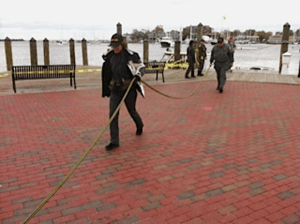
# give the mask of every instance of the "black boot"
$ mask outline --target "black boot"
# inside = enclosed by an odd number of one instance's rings
[[[119,144],[110,143],[110,144],[105,147],[107,151],[110,151],[114,149],[119,147]]]
[[[143,132],[143,127],[139,128],[137,128],[136,133],[136,135],[141,135]]]

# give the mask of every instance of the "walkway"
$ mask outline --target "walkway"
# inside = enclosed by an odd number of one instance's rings
[[[228,223],[254,224],[273,223],[300,223],[300,85],[294,85],[233,81],[227,81],[223,95],[216,91],[216,81],[206,80],[195,95],[185,100],[172,100],[165,98],[146,88],[146,99],[139,97],[137,108],[145,124],[144,134],[136,137],[134,125],[124,105],[121,109],[120,120],[121,146],[115,151],[106,153],[104,146],[110,142],[108,130],[73,175],[66,183],[29,223],[137,223],[142,224],[147,223],[207,223],[211,224]],[[78,90],[68,87],[68,81],[54,80],[56,81],[17,82],[17,94],[7,87],[6,93],[0,96],[0,171],[0,218],[2,224],[19,223],[27,217],[57,185],[65,176],[94,141],[108,120],[108,99],[102,99],[98,82],[99,74],[90,83],[83,78],[78,77]],[[186,94],[199,84],[192,80],[164,84],[160,81],[151,81],[155,88],[172,95]],[[153,79],[154,75],[150,75],[144,79]]]

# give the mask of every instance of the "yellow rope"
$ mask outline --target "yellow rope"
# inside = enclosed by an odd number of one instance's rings
[[[189,97],[193,95],[199,88],[203,82],[201,80],[195,89],[190,93],[187,95],[179,97],[169,95],[161,92],[157,90],[145,82],[146,81],[141,80],[142,84],[143,83],[148,87],[159,94],[164,96],[168,98],[175,99],[184,99]],[[206,77],[210,69],[210,66],[205,73],[203,77],[203,79]]]
[[[20,223],[27,223],[27,222],[36,215],[39,211],[51,198],[63,185],[70,177],[77,168],[92,149],[96,144],[97,142],[106,130],[116,115],[120,109],[120,108],[128,94],[132,86],[134,81],[135,81],[136,77],[134,77],[131,82],[126,92],[120,103],[113,114],[109,120],[109,121],[105,127],[104,127],[99,135],[94,142],[90,147],[84,154],[76,164],[73,168],[68,174],[59,184],[43,201],[25,220]]]

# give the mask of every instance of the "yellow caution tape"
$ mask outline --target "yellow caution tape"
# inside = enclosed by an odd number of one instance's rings
[[[5,74],[0,75],[0,77],[6,77],[10,75],[9,73],[5,73]]]

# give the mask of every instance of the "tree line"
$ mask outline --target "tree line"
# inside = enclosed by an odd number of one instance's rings
[[[237,29],[233,31],[229,30],[224,30],[222,33],[218,32],[214,32],[213,28],[207,25],[206,25],[204,26],[203,27],[203,35],[206,35],[213,38],[214,37],[225,36],[223,35],[229,36],[229,35],[234,37],[241,36],[258,36],[260,41],[260,42],[264,42],[268,40],[271,35],[272,37],[273,33],[274,32],[262,31],[258,31],[254,29],[248,29],[244,31],[243,32]],[[134,29],[133,29],[132,33],[128,33],[124,35],[130,38],[132,42],[137,42],[151,39],[152,36],[161,37],[166,34],[166,33],[162,25],[157,25],[153,30],[141,29],[142,30]],[[196,36],[199,31],[199,30],[198,26],[187,26],[182,29],[182,40],[186,40],[188,38],[192,39],[190,36],[191,30],[192,28],[192,34],[193,32]],[[300,36],[300,29],[299,29],[294,32],[293,30],[290,30],[290,36],[297,35],[295,36]],[[282,35],[282,32],[277,31],[279,32],[275,32],[275,35]],[[175,32],[180,32],[177,30],[171,30],[170,33]]]

